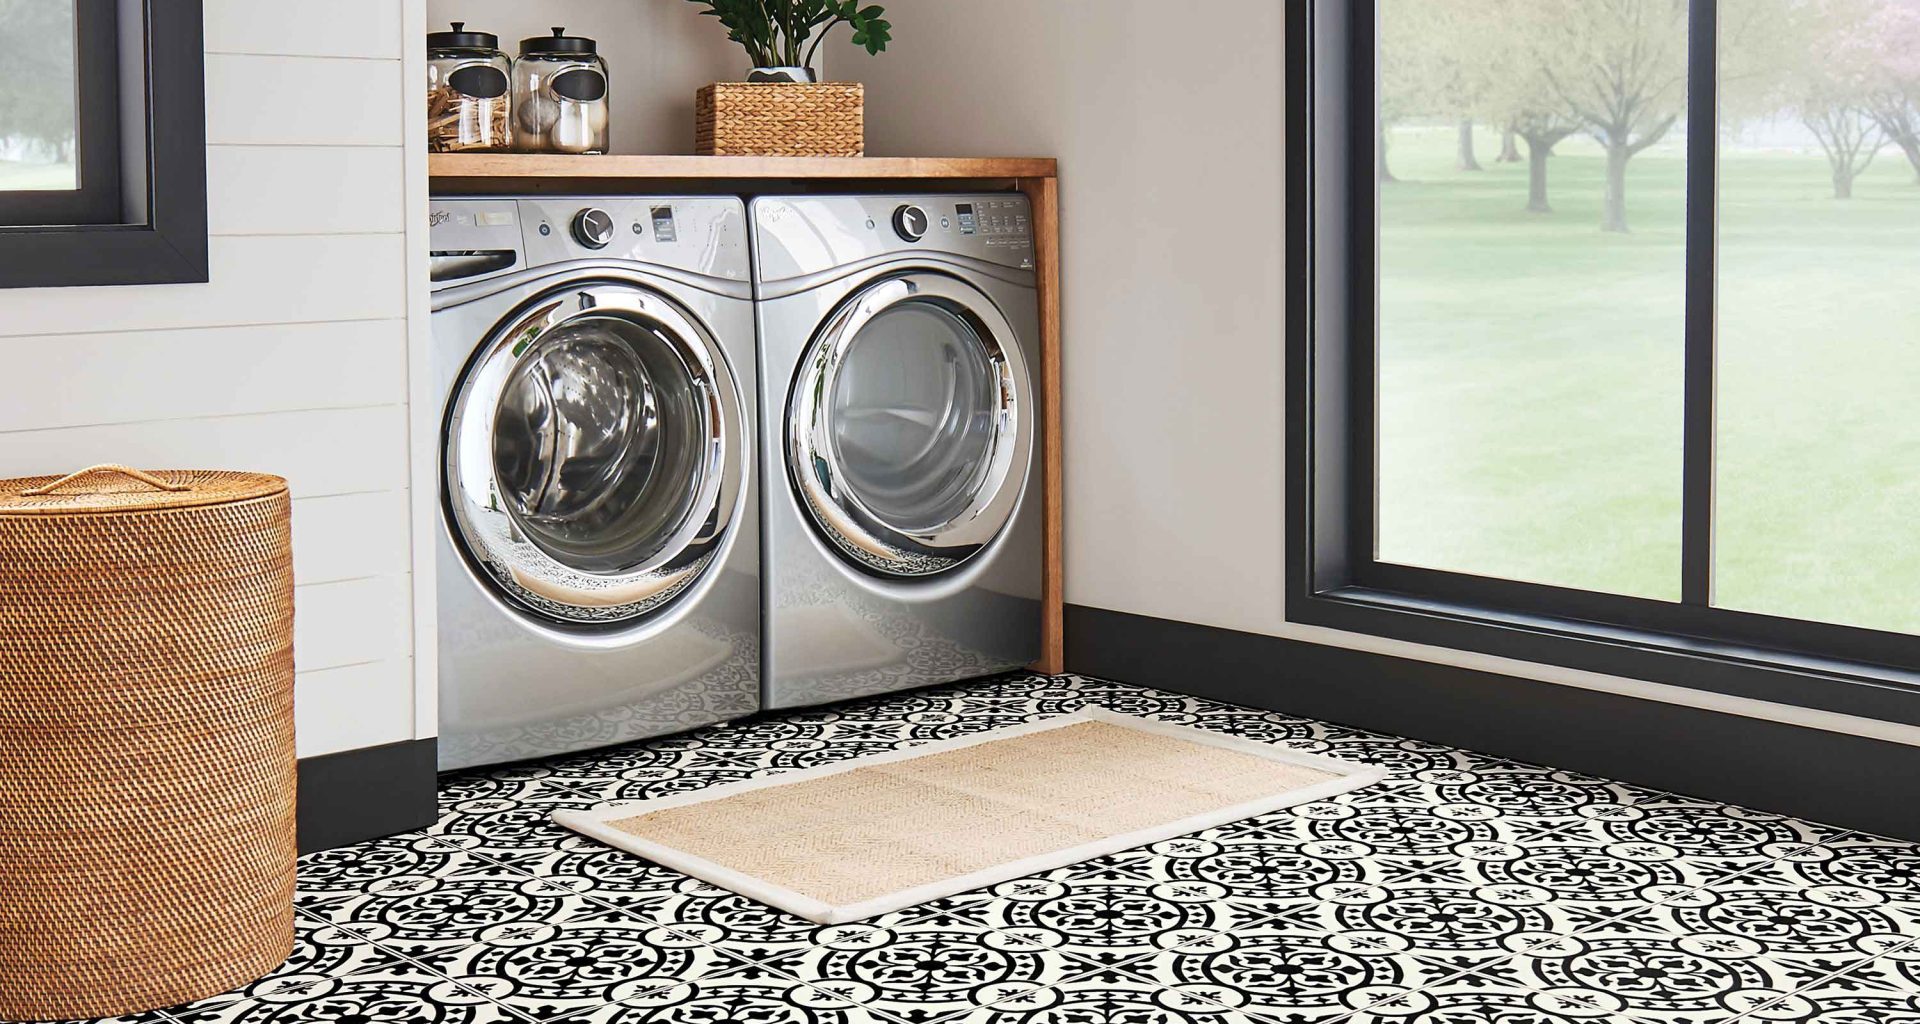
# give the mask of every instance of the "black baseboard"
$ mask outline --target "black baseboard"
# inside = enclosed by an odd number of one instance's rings
[[[1069,671],[1386,732],[1910,840],[1920,840],[1920,748],[1585,689],[1256,634],[1071,605],[1066,610],[1066,665]]]
[[[298,763],[297,823],[299,850],[304,854],[425,827],[437,820],[437,743],[433,738],[395,743],[301,759]]]

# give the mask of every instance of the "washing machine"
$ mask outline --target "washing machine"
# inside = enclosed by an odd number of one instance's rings
[[[440,764],[442,770],[534,758],[692,728],[756,711],[760,686],[760,603],[754,323],[745,207],[737,198],[555,197],[437,199],[430,204],[432,383],[445,405],[440,446],[441,518],[437,541]]]
[[[763,703],[770,708],[801,706],[987,675],[1025,666],[1040,656],[1043,516],[1037,460],[1039,319],[1030,209],[1019,194],[762,197],[750,204],[761,365],[764,614]]]

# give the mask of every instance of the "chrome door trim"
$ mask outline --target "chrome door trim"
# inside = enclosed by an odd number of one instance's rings
[[[442,488],[456,544],[481,574],[513,602],[567,623],[607,625],[635,618],[661,607],[692,584],[715,555],[735,515],[746,476],[749,440],[736,379],[716,338],[694,318],[657,291],[630,280],[574,280],[530,299],[478,348],[449,404],[443,444]],[[565,565],[536,546],[515,523],[495,480],[492,446],[499,399],[520,357],[552,330],[584,315],[608,315],[648,326],[670,342],[700,395],[706,455],[689,515],[664,545],[644,561],[618,573],[590,573]]]
[[[1026,483],[1037,419],[1021,344],[1012,326],[987,295],[961,279],[936,270],[923,268],[890,273],[860,288],[826,320],[800,360],[786,424],[789,477],[814,523],[837,550],[868,570],[894,577],[926,577],[953,569],[992,542],[1012,518]],[[984,477],[968,507],[948,521],[926,530],[905,532],[885,522],[842,481],[832,440],[830,402],[835,380],[851,344],[868,322],[888,309],[909,302],[932,303],[965,322],[985,348],[999,391],[991,452]]]

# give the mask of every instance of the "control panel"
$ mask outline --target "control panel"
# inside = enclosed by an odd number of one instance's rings
[[[430,241],[433,282],[448,284],[517,269],[534,268],[576,260],[620,260],[673,268],[740,282],[748,280],[746,230],[743,203],[732,197],[649,198],[599,196],[434,200],[430,205]]]
[[[1034,235],[1031,204],[1023,193],[1006,193],[839,196],[827,195],[763,197],[753,200],[753,217],[763,242],[759,254],[762,281],[787,281],[883,255],[915,253],[964,257],[1022,271],[1035,270]]]
[[[458,281],[513,269],[522,265],[522,241],[516,200],[452,200],[431,202],[429,215],[430,257],[430,278],[435,283]]]
[[[1029,219],[1029,203],[1023,198],[996,199],[987,198],[954,204],[959,233],[963,235],[978,235],[990,248],[1009,247],[1031,247],[1032,235]]]

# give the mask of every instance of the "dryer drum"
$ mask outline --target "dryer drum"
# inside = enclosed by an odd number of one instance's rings
[[[953,277],[928,270],[887,277],[857,292],[830,318],[801,362],[789,423],[789,457],[794,483],[817,529],[834,547],[864,569],[892,576],[926,576],[953,569],[987,545],[1011,519],[1024,485],[1033,421],[1026,369],[1004,319],[983,294]]]
[[[620,572],[656,554],[689,515],[701,466],[704,413],[694,378],[669,345],[646,327],[616,318],[577,319],[553,331],[525,353],[510,373],[496,411],[493,447],[495,478],[509,510],[533,542],[563,564],[588,572]]]
[[[447,477],[456,533],[474,564],[509,600],[563,622],[613,624],[650,613],[678,596],[698,577],[733,518],[744,475],[744,432],[735,385],[722,353],[698,325],[656,295],[630,285],[607,283],[536,300],[477,355],[456,398],[448,429]]]

